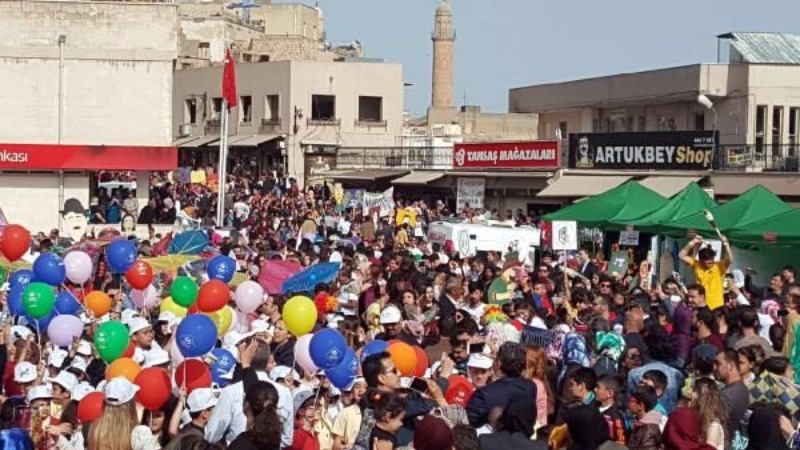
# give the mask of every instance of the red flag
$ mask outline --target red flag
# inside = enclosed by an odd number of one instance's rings
[[[226,52],[224,69],[223,74],[222,95],[228,106],[229,109],[237,106],[237,98],[236,82],[234,62],[230,49],[227,49]]]

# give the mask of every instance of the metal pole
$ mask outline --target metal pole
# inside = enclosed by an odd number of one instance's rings
[[[217,218],[217,226],[221,228],[224,224],[225,203],[226,168],[227,150],[227,137],[228,115],[228,110],[227,101],[223,98],[221,113],[222,114],[220,128],[220,143],[218,169],[219,174],[218,189]]]
[[[64,48],[66,41],[66,35],[61,34],[58,38],[59,55],[58,78],[58,109],[57,122],[58,126],[57,135],[57,143],[61,146],[63,137],[64,96]],[[59,188],[58,193],[58,202],[59,208],[63,206],[65,198],[64,179],[64,170],[58,170],[58,184]],[[57,221],[60,229],[62,217],[59,212]]]

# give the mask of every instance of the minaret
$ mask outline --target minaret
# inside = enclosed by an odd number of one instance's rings
[[[441,0],[436,10],[434,30],[432,34],[433,48],[432,93],[432,100],[431,107],[436,108],[453,108],[454,54],[455,33],[453,25],[453,17],[451,7],[447,0]]]

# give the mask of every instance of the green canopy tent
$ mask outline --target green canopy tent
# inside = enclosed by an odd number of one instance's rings
[[[751,224],[791,210],[791,207],[767,189],[760,185],[756,185],[739,196],[729,202],[710,209],[720,229],[724,232],[736,228],[741,228]],[[702,211],[686,217],[666,222],[662,224],[664,228],[663,234],[674,236],[684,236],[688,230],[693,230],[701,235],[709,237],[717,237],[715,232]]]
[[[633,221],[661,208],[668,202],[666,198],[634,181],[630,181],[594,197],[589,198],[543,217],[544,221],[575,221],[584,227],[596,227],[618,229]]]
[[[750,244],[800,245],[800,226],[800,209],[793,209],[765,219],[740,226],[727,232],[728,238],[737,243]]]
[[[619,225],[631,225],[643,232],[653,234],[657,234],[665,229],[660,224],[675,220],[679,220],[691,215],[717,206],[716,202],[696,183],[692,182],[681,191],[669,200],[667,204],[647,215],[626,223],[619,223]]]

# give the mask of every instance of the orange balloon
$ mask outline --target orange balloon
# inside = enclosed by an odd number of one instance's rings
[[[416,361],[415,368],[413,372],[413,376],[418,377],[424,377],[425,374],[428,368],[428,360],[427,355],[423,349],[417,346],[412,346],[413,350],[415,351]]]
[[[110,311],[112,304],[112,300],[109,295],[101,291],[92,291],[86,295],[85,305],[88,310],[92,311],[96,318],[105,315]]]
[[[411,376],[414,372],[417,362],[417,356],[413,347],[403,342],[396,342],[388,346],[387,350],[390,355],[393,362],[400,373],[404,376]]]
[[[108,366],[105,379],[110,380],[117,377],[122,376],[126,378],[133,383],[141,370],[141,368],[139,364],[130,358],[122,357],[114,361]]]

